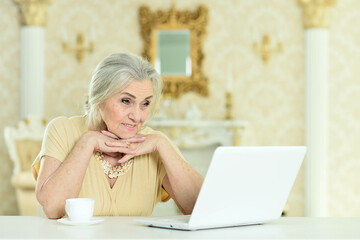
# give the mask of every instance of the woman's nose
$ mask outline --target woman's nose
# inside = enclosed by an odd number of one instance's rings
[[[132,110],[129,115],[129,118],[133,120],[135,122],[139,122],[141,117],[141,113],[139,108],[138,107],[134,107],[133,109],[132,107]]]

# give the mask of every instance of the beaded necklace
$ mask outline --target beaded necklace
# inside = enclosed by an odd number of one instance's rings
[[[112,166],[109,162],[103,159],[104,156],[103,153],[97,152],[95,154],[95,158],[99,161],[102,167],[104,172],[108,177],[112,179],[125,174],[130,168],[133,164],[133,159],[131,159],[126,162],[116,166]]]

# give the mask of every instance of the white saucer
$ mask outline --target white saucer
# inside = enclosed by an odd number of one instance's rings
[[[81,225],[91,225],[99,223],[104,221],[104,218],[94,217],[87,221],[72,221],[68,218],[63,218],[56,220],[59,222],[63,224],[70,225],[78,226]]]

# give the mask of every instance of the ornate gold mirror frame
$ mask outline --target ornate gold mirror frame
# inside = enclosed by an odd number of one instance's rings
[[[155,67],[155,62],[157,51],[157,30],[190,30],[190,46],[191,68],[191,76],[164,75],[162,76],[164,83],[164,95],[173,98],[177,98],[186,93],[192,91],[204,96],[208,96],[208,90],[207,79],[204,75],[202,69],[202,64],[204,57],[202,49],[202,41],[206,33],[205,28],[208,21],[208,9],[204,6],[200,6],[195,12],[185,11],[180,11],[176,10],[174,5],[169,11],[159,11],[153,12],[146,6],[141,6],[139,9],[139,19],[141,27],[141,33],[144,43],[142,55],[150,61]]]

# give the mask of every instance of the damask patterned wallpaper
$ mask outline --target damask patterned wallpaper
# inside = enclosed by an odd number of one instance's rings
[[[0,27],[1,31],[0,38],[0,100],[1,104],[0,119],[0,180],[0,214],[5,215],[12,215],[17,213],[15,193],[14,189],[11,186],[10,180],[13,167],[12,163],[9,158],[5,144],[3,128],[8,125],[13,125],[19,120],[20,108],[19,82],[20,74],[20,43],[19,39],[20,35],[20,27],[18,23],[17,13],[17,9],[10,0],[0,0]]]
[[[347,1],[339,1],[333,16],[333,19],[330,30],[330,42],[331,46],[330,53],[329,106],[329,204],[329,213],[333,216],[360,216],[360,179],[359,175],[360,167],[360,153],[359,149],[360,143],[360,110],[359,106],[360,100],[360,31],[359,27],[360,21],[360,1]]]
[[[225,115],[225,90],[228,65],[232,65],[233,85],[233,114],[235,119],[243,120],[249,123],[246,136],[246,145],[304,145],[304,99],[303,62],[304,56],[302,16],[297,0],[186,0],[180,1],[148,0],[54,0],[48,9],[45,56],[46,60],[45,113],[48,119],[61,115],[81,114],[91,73],[98,62],[110,53],[124,51],[140,54],[142,50],[142,41],[140,36],[137,12],[139,6],[144,3],[153,9],[168,9],[174,1],[178,9],[196,9],[199,4],[205,4],[209,10],[209,21],[203,48],[205,54],[204,70],[209,80],[210,96],[205,98],[190,93],[173,103],[181,117],[191,103],[196,103],[203,112],[206,119],[222,119]],[[360,117],[360,110],[357,106],[360,99],[360,86],[358,82],[360,50],[359,44],[360,2],[356,0],[341,0],[335,8],[330,33],[330,74],[329,85],[330,91],[329,104],[330,108],[329,147],[329,212],[331,216],[360,216],[360,180],[357,174],[360,170],[360,152],[356,150],[359,145],[360,125],[357,121]],[[0,116],[0,129],[7,125],[14,125],[19,117],[19,45],[20,39],[17,9],[11,0],[0,0],[0,27],[3,32],[0,36],[0,98],[4,104]],[[13,214],[17,213],[14,191],[9,182],[12,166],[1,136],[0,141],[1,166],[0,171],[0,214]],[[93,28],[95,43],[95,51],[91,54],[86,54],[83,62],[79,64],[73,55],[61,51],[61,40],[66,39],[74,45],[77,32],[83,32],[86,36],[90,35]],[[283,42],[284,49],[283,53],[271,56],[269,63],[264,65],[259,55],[253,54],[252,43],[265,33],[269,34],[272,42],[279,39]],[[288,206],[290,216],[302,216],[304,212],[303,170],[301,170],[289,199]]]

